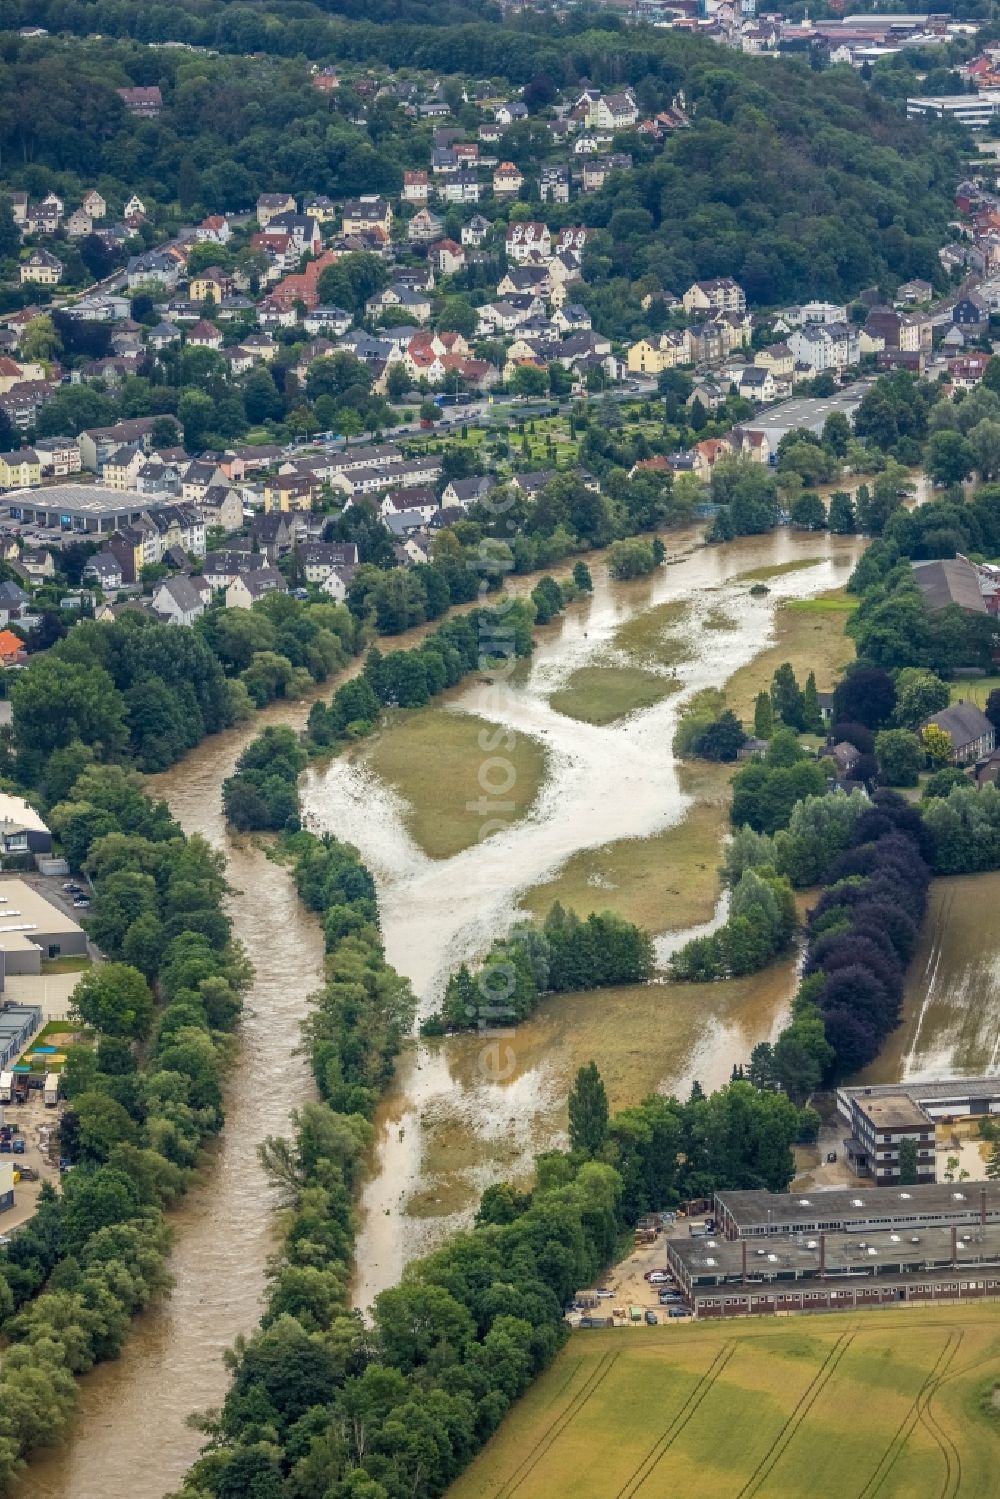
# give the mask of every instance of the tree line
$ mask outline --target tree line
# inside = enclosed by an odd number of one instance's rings
[[[301,832],[285,840],[301,899],[324,920],[329,977],[313,1003],[305,1031],[322,1100],[297,1112],[292,1140],[267,1140],[261,1155],[286,1204],[286,1230],[260,1328],[236,1351],[230,1392],[209,1427],[207,1448],[186,1477],[182,1493],[192,1499],[279,1498],[287,1492],[337,1493],[367,1499],[427,1499],[442,1494],[497,1428],[509,1408],[551,1360],[566,1334],[563,1307],[613,1258],[620,1235],[641,1214],[723,1186],[785,1189],[794,1171],[792,1143],[815,1134],[817,1118],[781,1094],[736,1082],[707,1098],[696,1084],[687,1103],[657,1095],[611,1117],[597,1067],[582,1068],[568,1102],[570,1149],[539,1156],[530,1190],[499,1182],[485,1190],[474,1226],[410,1266],[401,1284],[378,1295],[368,1327],[350,1301],[354,1224],[352,1203],[373,1137],[371,1117],[414,1009],[410,987],[384,962],[373,879],[354,848]],[[568,978],[595,955],[565,916],[523,940],[529,966],[547,959]]]
[[[18,1466],[38,1448],[51,1446],[65,1434],[76,1403],[75,1376],[120,1353],[131,1319],[167,1288],[167,1230],[162,1211],[186,1190],[205,1144],[223,1124],[222,1075],[232,1032],[250,976],[249,964],[232,937],[222,902],[227,889],[222,858],[198,836],[187,838],[163,804],[145,795],[138,775],[118,765],[86,766],[49,813],[53,824],[73,829],[74,864],[88,874],[95,894],[86,925],[109,959],[83,973],[72,997],[73,1016],[92,1039],[68,1047],[61,1085],[67,1104],[60,1121],[60,1153],[70,1166],[59,1193],[44,1184],[35,1215],[0,1252],[0,1323],[8,1346],[0,1376],[3,1421],[0,1433],[0,1486],[6,1488]]]
[[[487,1023],[515,1023],[533,1013],[545,994],[575,992],[612,985],[645,982],[653,973],[654,959],[651,937],[640,928],[609,912],[591,914],[585,919],[555,903],[539,928],[527,922],[516,925],[508,935],[495,941],[480,967],[473,972],[464,962],[447,982],[441,1009],[423,1023],[424,1034],[439,1034],[446,1030],[476,1029]]]

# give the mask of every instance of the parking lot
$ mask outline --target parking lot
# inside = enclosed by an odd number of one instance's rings
[[[688,1220],[680,1220],[678,1224],[658,1235],[654,1244],[638,1246],[601,1281],[591,1288],[595,1293],[610,1292],[609,1296],[599,1295],[596,1305],[570,1315],[568,1320],[575,1325],[581,1316],[614,1317],[615,1325],[645,1325],[645,1321],[633,1324],[630,1317],[631,1308],[638,1307],[644,1313],[652,1311],[659,1322],[684,1322],[688,1318],[668,1315],[668,1307],[660,1302],[660,1294],[676,1290],[672,1282],[652,1283],[646,1278],[649,1273],[667,1270],[666,1245],[668,1237],[674,1233],[686,1236],[688,1232]]]
[[[0,1160],[12,1162],[16,1172],[27,1166],[39,1173],[36,1181],[22,1179],[14,1185],[14,1207],[0,1214],[0,1234],[8,1235],[33,1217],[43,1182],[59,1183],[58,1150],[56,1140],[60,1109],[44,1107],[41,1089],[29,1091],[28,1102],[22,1105],[6,1104],[0,1107],[3,1125],[14,1125],[26,1141],[24,1155],[0,1153]]]

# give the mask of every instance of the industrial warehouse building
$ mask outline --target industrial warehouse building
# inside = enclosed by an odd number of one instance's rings
[[[0,881],[0,993],[7,975],[40,975],[42,958],[87,954],[87,936],[79,925],[21,879],[3,877]]]
[[[854,1310],[896,1303],[1000,1297],[1000,1182],[960,1187],[942,1184],[865,1191],[839,1190],[803,1195],[749,1191],[719,1192],[714,1200],[717,1234],[667,1240],[668,1263],[689,1308],[697,1318],[819,1310]]]
[[[837,1093],[838,1113],[851,1132],[844,1142],[849,1163],[859,1175],[871,1177],[879,1185],[891,1185],[900,1181],[900,1142],[906,1138],[914,1141],[917,1148],[917,1181],[921,1183],[935,1181],[934,1149],[936,1125],[1000,1113],[1000,1077],[934,1080],[842,1088]]]
[[[139,520],[144,513],[151,513],[177,502],[170,494],[125,493],[97,484],[57,484],[46,488],[11,491],[4,496],[4,502],[11,519],[69,532],[101,535],[126,528]]]
[[[5,1004],[0,1007],[0,1069],[6,1069],[24,1050],[41,1025],[43,1018],[41,1007],[36,1005]]]

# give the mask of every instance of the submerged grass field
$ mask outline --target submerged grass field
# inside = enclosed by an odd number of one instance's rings
[[[755,695],[769,688],[775,671],[784,662],[791,662],[799,683],[803,687],[810,670],[815,671],[817,688],[821,691],[833,689],[845,666],[856,656],[853,641],[844,630],[851,611],[842,607],[847,595],[840,589],[803,602],[812,606],[807,609],[798,607],[800,600],[779,603],[775,618],[775,643],[734,674],[725,684],[726,704],[746,723],[753,723]]]
[[[550,701],[553,709],[571,718],[599,726],[615,722],[629,714],[652,705],[679,688],[681,684],[674,679],[655,674],[640,667],[609,665],[582,666],[570,676],[564,685],[552,694]]]
[[[574,854],[552,880],[531,889],[520,899],[523,906],[541,918],[556,900],[585,918],[589,913],[608,910],[653,932],[680,930],[710,920],[721,888],[718,871],[723,836],[728,829],[729,785],[735,767],[696,762],[678,768],[682,790],[696,798],[682,821],[664,831],[644,839],[625,839]]]
[[[428,707],[399,714],[388,732],[381,734],[366,751],[368,762],[379,777],[393,787],[407,805],[406,822],[411,836],[429,857],[443,860],[478,842],[484,819],[481,811],[467,807],[483,798],[478,773],[491,752],[482,748],[479,739],[481,731],[491,740],[497,729],[477,716],[450,712],[440,707]],[[515,781],[504,799],[514,803],[514,810],[504,815],[511,824],[523,818],[533,805],[545,775],[545,755],[542,746],[534,739],[519,733],[503,751],[515,772]]]
[[[574,1333],[551,1367],[519,1402],[477,1460],[448,1492],[451,1499],[657,1499],[680,1494],[686,1499],[959,1499],[984,1499],[995,1492],[1000,1450],[1000,1411],[990,1397],[1000,1375],[1000,1305],[986,1302],[978,1306],[944,1306],[844,1315]]]

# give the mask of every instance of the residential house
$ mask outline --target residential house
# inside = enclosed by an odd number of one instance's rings
[[[108,488],[120,492],[126,492],[134,488],[137,476],[146,463],[146,453],[140,442],[121,446],[113,451],[103,462],[100,469],[101,479]]]
[[[228,485],[210,484],[196,504],[197,508],[207,527],[221,528],[228,534],[239,529],[243,522],[243,508],[241,496],[238,490]]]
[[[143,567],[147,560],[153,561],[152,554],[148,560],[145,554],[146,537],[144,528],[139,526],[121,528],[114,531],[106,538],[106,550],[114,556],[119,565],[123,584],[132,584],[139,581]],[[158,544],[155,538],[150,551],[158,553]]]
[[[152,595],[153,608],[170,624],[189,626],[204,613],[211,596],[211,589],[206,585],[207,593],[200,588],[187,575],[179,574],[158,584]]]
[[[0,454],[0,490],[6,490],[36,487],[41,484],[41,462],[38,454],[34,449],[24,448]]]
[[[267,562],[273,564],[291,550],[292,538],[289,523],[281,512],[269,512],[254,516],[251,526],[251,538],[254,545]]]
[[[81,467],[80,444],[76,438],[68,437],[48,437],[35,440],[34,449],[40,461],[42,476],[60,478],[80,471]]]
[[[366,312],[376,315],[388,308],[399,309],[420,324],[425,323],[431,318],[431,298],[425,293],[395,284],[385,288],[366,302]]]
[[[406,171],[404,175],[402,196],[404,201],[414,203],[423,204],[427,202],[429,194],[429,179],[426,171]]]
[[[102,550],[89,558],[83,570],[84,579],[94,582],[107,594],[115,593],[123,587],[124,580],[121,561],[114,553],[108,550]]]
[[[760,350],[755,354],[754,363],[760,368],[769,369],[775,380],[790,380],[794,369],[795,357],[787,343],[781,342]]]
[[[961,765],[971,764],[992,754],[996,746],[996,733],[993,723],[976,704],[960,700],[923,721],[921,729],[933,725],[948,734],[952,745],[950,760],[952,764]]]
[[[469,506],[484,499],[494,486],[494,481],[488,476],[481,475],[465,479],[452,479],[441,492],[441,509],[453,507],[464,513]]]
[[[107,205],[105,199],[95,188],[86,191],[82,197],[81,206],[83,212],[93,221],[101,221],[107,214]]]
[[[130,225],[138,222],[145,218],[146,212],[144,202],[137,194],[133,194],[126,203],[123,210],[123,217],[126,223]]]
[[[282,213],[295,212],[297,207],[295,198],[288,194],[276,193],[278,194],[263,194],[257,199],[256,208],[257,221],[262,229],[267,227],[273,218]]]
[[[353,321],[353,316],[344,309],[334,306],[319,306],[305,313],[302,320],[305,331],[311,334],[327,332],[340,336],[348,331]]]
[[[337,210],[336,203],[326,195],[316,194],[306,198],[303,205],[303,214],[317,223],[322,224],[332,223],[336,219]]]
[[[322,585],[333,569],[356,568],[358,564],[358,550],[355,543],[335,543],[309,542],[297,549],[297,558],[307,583]]]
[[[740,373],[739,378],[736,382],[738,394],[741,398],[764,404],[774,401],[776,394],[774,378],[770,369],[755,366],[745,367]]]
[[[874,338],[882,337],[885,351],[898,351],[902,353],[930,352],[933,329],[930,319],[916,313],[905,313],[879,304],[870,309],[864,327],[865,333]]]
[[[130,258],[127,263],[126,272],[126,282],[131,291],[148,285],[172,290],[176,287],[180,273],[180,263],[171,256],[159,251],[149,251],[141,255]]]
[[[582,170],[582,186],[585,193],[599,191],[614,171],[630,171],[633,163],[632,156],[628,153],[615,153],[610,155],[596,155],[588,158],[584,163]]]
[[[187,336],[188,345],[196,347],[203,347],[215,350],[221,350],[223,343],[223,334],[214,324],[206,320],[199,320],[190,331]]]
[[[393,218],[392,208],[388,200],[378,195],[364,195],[345,203],[343,213],[343,234],[348,235],[360,234],[372,230],[380,230],[386,237],[390,236]]]
[[[217,266],[204,269],[191,278],[189,285],[190,300],[201,303],[211,298],[217,305],[233,292],[233,280],[231,275]]]
[[[56,569],[51,552],[44,548],[25,548],[20,555],[20,566],[30,582],[40,584],[49,580],[54,577]]]
[[[60,281],[64,271],[63,262],[45,249],[37,249],[32,251],[28,257],[20,266],[20,280],[22,284],[32,283],[47,286],[56,286]]]
[[[232,236],[232,232],[228,219],[223,215],[210,215],[201,221],[195,232],[197,239],[200,243],[216,243],[222,245],[228,244]]]
[[[528,108],[522,101],[510,101],[499,106],[494,113],[494,121],[505,130],[515,123],[528,118]]]
[[[453,274],[463,269],[466,262],[465,252],[462,246],[447,238],[438,241],[432,245],[429,251],[429,256],[433,262],[436,270],[442,274]]]
[[[322,238],[318,222],[310,216],[288,212],[275,215],[270,222],[268,230],[289,235],[298,258],[307,252],[317,256],[322,248]]]
[[[492,184],[494,195],[500,198],[515,198],[520,192],[524,183],[524,176],[513,162],[506,161],[499,164],[493,173]]]
[[[544,202],[549,201],[564,204],[569,201],[570,191],[569,171],[565,166],[548,166],[542,168],[539,177],[539,192],[540,200]]]
[[[287,592],[287,586],[282,575],[277,569],[270,567],[262,567],[250,574],[237,576],[226,589],[225,598],[226,607],[249,609],[254,603],[275,591]]]
[[[317,258],[307,263],[303,271],[286,276],[274,289],[266,303],[259,304],[263,309],[268,303],[274,308],[280,319],[284,317],[286,326],[295,323],[296,304],[300,301],[307,310],[315,309],[320,303],[319,281],[324,271],[338,260],[337,252],[327,250]]]
[[[482,195],[482,187],[475,171],[461,170],[444,179],[440,194],[446,203],[466,204],[479,202]]]
[[[7,668],[14,668],[24,666],[27,662],[27,654],[23,640],[14,632],[9,629],[2,629],[0,633],[0,666]]]
[[[857,331],[851,324],[844,322],[827,323],[807,323],[789,333],[787,342],[795,361],[818,373],[830,370],[842,370],[857,363],[860,357],[860,346]]]
[[[490,232],[491,226],[490,221],[480,214],[476,214],[462,227],[461,234],[462,245],[478,248],[484,244]]]
[[[586,120],[588,127],[613,131],[628,129],[638,121],[639,113],[634,97],[627,91],[622,93],[602,96],[588,102]]]
[[[444,225],[444,221],[424,206],[414,215],[407,226],[407,237],[411,243],[430,243],[442,236]]]
[[[156,118],[162,110],[163,102],[160,88],[157,85],[117,88],[116,92],[129,113],[145,119]]]
[[[627,367],[630,372],[656,376],[662,372],[691,362],[691,347],[687,330],[650,336],[636,342],[627,351]]]
[[[955,302],[952,311],[952,322],[959,327],[979,327],[988,326],[990,313],[988,303],[974,291],[960,298]]]
[[[71,239],[79,239],[87,236],[93,232],[93,221],[89,215],[84,212],[82,208],[77,208],[69,217],[66,222],[66,234]]]
[[[684,294],[682,300],[685,311],[692,313],[708,311],[744,313],[746,309],[746,297],[743,288],[729,276],[694,283]]]
[[[508,260],[517,263],[526,261],[533,257],[544,259],[551,254],[552,244],[550,231],[545,224],[537,221],[514,222],[507,227],[505,234],[505,247]]]

